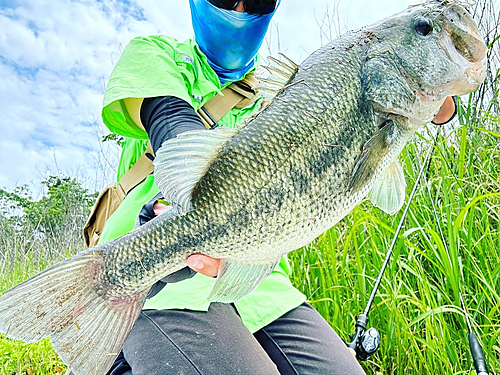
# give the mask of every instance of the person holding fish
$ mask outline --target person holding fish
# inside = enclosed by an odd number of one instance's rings
[[[108,129],[125,137],[118,172],[118,185],[110,190],[127,195],[101,229],[86,237],[90,248],[52,266],[0,295],[0,332],[11,338],[33,343],[49,335],[54,349],[68,367],[68,374],[142,374],[365,374],[342,340],[289,281],[290,269],[285,254],[309,243],[337,223],[368,195],[372,202],[387,213],[395,213],[403,204],[405,196],[404,176],[397,158],[417,129],[432,120],[439,125],[452,118],[457,106],[449,96],[467,94],[477,89],[486,76],[483,61],[488,50],[473,19],[459,3],[432,0],[335,39],[312,54],[298,67],[288,59],[273,70],[289,78],[274,100],[240,129],[235,127],[257,111],[260,104],[252,75],[259,61],[257,52],[272,18],[280,4],[279,0],[190,0],[195,39],[182,42],[163,36],[137,37],[128,44],[111,75],[105,92],[102,115]],[[155,175],[149,175],[151,155],[155,154]],[[111,206],[96,204],[95,211],[114,211]]]
[[[132,331],[109,374],[283,374],[364,374],[363,370],[343,342],[323,318],[305,301],[305,297],[293,287],[288,279],[290,269],[285,256],[281,259],[270,276],[250,294],[232,304],[210,303],[206,300],[220,268],[220,260],[200,254],[188,257],[186,268],[164,279],[154,286]],[[190,0],[195,39],[181,43],[171,38],[155,37],[134,39],[126,48],[111,77],[105,94],[103,116],[105,124],[113,131],[131,138],[125,141],[120,167],[133,164],[149,138],[154,153],[167,141],[187,131],[206,129],[199,115],[199,109],[222,88],[239,81],[255,70],[259,59],[257,52],[261,45],[269,24],[279,5],[276,0]],[[141,225],[159,214],[174,215],[173,209],[163,203],[151,176],[132,191],[106,225],[100,241],[110,240],[133,229],[137,214]],[[260,103],[246,99],[246,106],[234,107],[217,122],[219,126],[233,127],[256,110]],[[435,121],[444,123],[455,111],[454,101],[448,100]]]

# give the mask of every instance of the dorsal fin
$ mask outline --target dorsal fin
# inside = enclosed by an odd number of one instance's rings
[[[288,85],[293,79],[298,70],[298,65],[296,64],[290,59],[283,54],[279,52],[279,59],[271,56],[267,57],[268,65],[264,66],[256,72],[256,77],[259,81],[259,86],[256,88],[263,93],[264,100],[271,100],[277,93]]]
[[[164,142],[158,151],[154,162],[155,168],[154,173],[156,182],[166,201],[177,208],[182,215],[191,210],[191,196],[193,189],[196,184],[204,174],[213,161],[219,154],[221,149],[238,133],[238,129],[219,128],[213,130],[189,131],[181,134],[174,138]]]
[[[278,55],[283,58],[290,68],[292,68],[295,74],[297,71],[299,66],[294,61],[289,58],[284,54],[280,52],[279,51]]]

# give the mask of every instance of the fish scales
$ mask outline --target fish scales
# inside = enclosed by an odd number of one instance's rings
[[[188,132],[166,142],[157,153],[155,171],[156,181],[179,215],[162,215],[122,237],[97,246],[51,267],[0,296],[0,331],[10,337],[31,343],[49,335],[55,349],[75,374],[105,374],[122,346],[140,311],[150,286],[163,277],[184,267],[187,255],[201,253],[224,260],[213,294],[213,300],[232,301],[251,291],[270,271],[279,257],[310,242],[341,219],[375,187],[383,186],[386,179],[403,193],[389,198],[390,204],[370,198],[387,212],[396,212],[404,200],[404,188],[396,177],[402,175],[397,162],[400,152],[416,130],[435,116],[447,96],[468,94],[484,80],[484,59],[487,50],[475,24],[464,8],[452,1],[431,1],[409,9],[363,29],[348,33],[319,49],[300,65],[291,82],[281,90],[270,105],[239,131],[220,129],[208,132]]]

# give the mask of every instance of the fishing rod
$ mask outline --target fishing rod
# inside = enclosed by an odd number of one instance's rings
[[[359,316],[355,325],[355,331],[351,336],[351,342],[345,342],[347,346],[355,352],[356,358],[363,361],[368,359],[379,349],[380,343],[380,334],[376,328],[370,327],[367,331],[368,315],[377,291],[395,246],[404,222],[408,213],[410,205],[415,195],[419,183],[423,175],[425,170],[429,168],[431,157],[439,136],[440,128],[438,128],[438,132],[432,144],[430,145],[419,173],[398,226],[379,273],[364,311]],[[461,291],[459,291],[459,295],[464,316],[468,330],[468,338],[470,350],[477,375],[488,375],[486,361],[480,344],[472,328],[469,317],[463,298]],[[449,252],[440,223],[428,183],[425,181],[432,204],[435,217],[440,233],[450,264],[453,267]]]
[[[359,315],[355,325],[355,331],[351,336],[351,342],[346,342],[347,347],[353,350],[359,360],[366,360],[374,354],[378,349],[380,345],[380,335],[377,329],[373,327],[366,330],[368,319],[368,315],[385,271],[393,251],[407,215],[412,201],[416,193],[420,179],[424,173],[425,169],[435,145],[434,142],[429,148],[407,203],[401,219],[395,233],[391,244],[387,252],[382,266],[373,288],[370,296],[365,308],[364,312]]]

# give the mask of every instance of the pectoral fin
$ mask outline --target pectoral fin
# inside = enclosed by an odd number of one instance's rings
[[[209,131],[191,131],[183,133],[176,137],[165,142],[158,151],[154,162],[155,168],[154,173],[156,182],[159,188],[162,192],[166,201],[177,208],[183,214],[191,210],[191,195],[194,187],[218,155],[220,151],[232,138],[239,131],[235,129],[220,128]]]
[[[209,302],[219,302],[228,303],[237,301],[251,292],[272,272],[279,260],[271,261],[234,261],[223,258],[219,271],[218,278],[208,298]]]
[[[389,151],[390,146],[396,138],[398,130],[396,124],[391,120],[387,120],[384,125],[364,146],[363,150],[359,159],[353,170],[349,183],[348,190],[355,193],[362,187],[372,178],[380,165],[383,159]]]
[[[381,209],[388,214],[393,215],[403,206],[405,198],[405,192],[406,184],[404,174],[400,163],[396,160],[386,171],[375,184],[368,195],[373,205]]]

